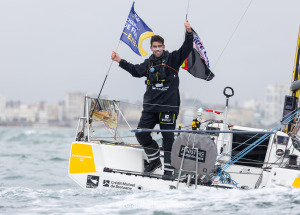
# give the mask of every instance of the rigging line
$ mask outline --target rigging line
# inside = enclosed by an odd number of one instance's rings
[[[181,106],[169,105],[155,104],[147,103],[143,103],[144,106],[144,104],[149,105],[155,106],[168,107],[172,107],[177,108],[175,107],[179,107]]]
[[[115,141],[116,139],[116,135],[120,138],[122,142],[124,142],[123,137],[122,139],[122,135],[121,137],[118,131],[118,127],[117,125],[115,132]],[[119,115],[121,114],[123,116],[119,108],[119,106],[115,105],[115,108],[116,106],[119,111]],[[119,116],[117,117],[119,118]]]
[[[144,103],[140,105],[141,104],[135,104],[127,102],[122,102],[125,103],[126,103],[137,106],[141,106],[145,104],[148,105],[164,107],[178,108],[179,107],[181,109],[193,109],[195,111],[198,109],[193,106],[182,106],[166,105],[158,104]],[[186,115],[185,113],[184,115]]]
[[[192,109],[196,110],[196,108],[191,105],[192,106],[178,106],[164,105],[158,104],[144,103],[136,104],[138,103],[133,103],[125,101],[119,100],[120,102],[125,103],[130,105],[139,106],[143,106],[143,104],[151,105],[156,106],[154,105],[158,106],[162,106],[167,107],[165,106],[172,107],[180,107],[182,109]]]
[[[180,107],[178,106],[165,105],[155,104],[145,103],[141,104],[137,104],[125,101],[119,100],[121,103],[125,103],[130,105],[139,106],[137,107],[142,106],[144,105],[142,104],[153,105],[159,106],[170,107]],[[180,106],[181,111],[183,109],[193,109],[191,110],[195,111],[198,109],[192,106]],[[182,113],[181,115],[183,116],[194,117],[194,114],[193,116],[191,115]]]
[[[99,136],[94,136],[94,138],[98,138],[101,139],[99,138],[106,139],[111,139],[115,137],[109,136],[111,137],[107,136],[102,137],[104,136],[101,136],[97,137]],[[134,135],[130,136],[120,136],[119,134],[119,138],[134,138],[135,136]]]
[[[263,141],[266,139],[266,135],[264,135],[253,143],[253,146],[249,146],[243,150],[233,157],[231,157],[231,161],[230,162],[228,161],[224,164],[222,165],[222,169],[224,170],[228,168],[236,162],[240,160],[242,158],[249,152],[253,149]],[[277,128],[284,126],[281,124],[272,129],[272,131],[275,131],[279,129]],[[291,121],[290,116],[288,119]],[[261,140],[259,140],[263,138],[265,139]],[[297,110],[296,115],[298,112]]]
[[[258,145],[269,137],[270,135],[265,134],[265,135],[260,138],[253,143],[253,146],[249,146],[237,154],[233,157],[232,156],[230,163],[232,164],[229,164],[229,161],[222,165],[222,170],[224,170],[228,168],[236,162],[240,160],[242,158],[248,153],[251,151]],[[271,132],[272,132],[276,131],[284,126],[285,123],[288,123],[293,120],[295,116],[291,116],[288,118],[283,122],[284,124],[280,124],[271,130]],[[299,110],[295,109],[298,111],[292,115],[298,114]]]
[[[225,50],[229,44],[234,35],[238,28],[241,22],[248,10],[253,0],[251,0],[246,9],[244,13],[240,19],[237,25],[229,39],[227,43],[222,51],[215,64],[213,67],[213,69],[215,68],[223,54]]]
[[[249,8],[253,0],[251,0],[246,9],[244,13],[240,19],[237,25],[228,41],[221,53],[217,59],[216,63],[215,64],[212,68],[211,71],[206,80],[206,82],[204,82],[204,86],[205,85],[212,72],[215,68],[222,56],[225,50],[229,44],[234,35],[240,24],[245,15]],[[197,98],[198,100],[199,95],[197,95],[193,103],[193,106],[195,101]]]
[[[128,144],[124,142],[122,143],[124,144],[122,144],[118,145],[120,144],[108,143],[109,145],[111,145],[126,146],[139,149],[152,149],[154,148],[145,147],[138,144]],[[103,143],[100,144],[108,144],[103,142]],[[164,151],[165,150],[160,150],[160,152]],[[162,157],[161,155],[160,153],[160,157]],[[95,141],[97,141],[96,139]]]
[[[130,130],[131,128],[132,130],[132,128],[124,116],[119,107],[118,108],[119,112],[128,126]]]

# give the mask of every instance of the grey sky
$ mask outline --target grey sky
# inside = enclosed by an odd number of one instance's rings
[[[26,103],[31,103],[42,100],[51,101],[63,100],[66,92],[81,91],[91,94],[98,94],[111,61],[110,57],[112,50],[116,49],[120,37],[132,3],[128,0],[95,1],[71,0],[0,0],[0,93],[6,96],[8,100],[20,100]],[[300,21],[300,0],[253,0],[248,11],[220,60],[213,71],[216,76],[212,81],[208,82],[195,78],[183,70],[180,71],[181,91],[192,98],[198,98],[206,104],[226,102],[222,93],[224,86],[234,87],[235,93],[233,100],[241,102],[248,99],[254,98],[262,101],[265,86],[269,84],[289,84],[292,76],[297,39]],[[251,0],[190,0],[189,15],[189,21],[204,42],[212,68],[213,67],[248,5]],[[147,1],[137,0],[134,8],[138,14],[155,33],[164,37],[167,50],[172,51],[179,48],[183,42],[185,17],[188,0],[152,0]],[[103,91],[110,99],[129,100],[134,101],[142,98],[145,88],[144,79],[133,78],[114,63]],[[118,50],[121,57],[133,63],[141,63],[144,59],[136,55],[126,44],[122,43]],[[144,49],[150,54],[148,38],[143,45]]]

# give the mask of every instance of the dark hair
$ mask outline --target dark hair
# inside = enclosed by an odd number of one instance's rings
[[[153,42],[159,42],[163,44],[164,46],[164,40],[161,36],[157,35],[155,35],[151,37],[150,45],[152,46]]]

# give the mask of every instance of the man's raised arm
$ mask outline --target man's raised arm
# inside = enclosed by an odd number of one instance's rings
[[[182,45],[179,50],[172,52],[172,54],[176,60],[177,65],[175,65],[173,66],[180,67],[184,61],[188,56],[192,50],[193,48],[193,35],[191,27],[188,21],[186,20],[184,24],[184,25],[186,29],[185,40],[183,44]]]
[[[141,64],[138,64],[134,65],[121,58],[117,52],[113,51],[111,57],[112,60],[118,62],[120,67],[125,70],[129,72],[133,77],[143,77],[145,76],[147,71],[147,67],[145,62]]]

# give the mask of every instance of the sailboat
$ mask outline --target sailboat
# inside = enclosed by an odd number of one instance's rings
[[[68,176],[84,189],[150,190],[189,189],[198,189],[202,190],[213,189],[248,189],[261,188],[276,183],[289,186],[300,187],[300,176],[299,157],[300,139],[297,135],[299,127],[299,92],[300,86],[299,73],[299,49],[300,31],[299,31],[293,78],[290,96],[286,96],[282,120],[278,121],[270,130],[253,128],[227,124],[227,104],[225,110],[224,119],[219,121],[213,120],[206,121],[206,126],[201,128],[196,123],[207,120],[202,118],[201,110],[195,117],[196,119],[188,130],[184,130],[180,127],[176,130],[130,129],[130,132],[173,132],[177,134],[171,153],[171,164],[176,169],[174,177],[168,178],[163,177],[164,167],[159,168],[150,174],[144,173],[144,169],[149,161],[142,147],[133,143],[123,141],[118,129],[118,120],[122,117],[126,120],[120,109],[120,102],[85,96],[84,109],[84,115],[79,120],[74,140],[71,146]],[[103,137],[95,137],[94,132],[102,126],[107,128],[114,140],[108,140]],[[232,88],[226,87],[223,92],[227,101],[234,93]],[[164,151],[160,151],[160,157],[162,164],[164,159]]]
[[[176,130],[180,135],[176,138],[171,153],[179,156],[178,176],[172,179],[163,179],[163,167],[150,174],[144,174],[143,171],[148,159],[142,147],[120,141],[118,137],[112,141],[94,137],[92,133],[94,129],[91,125],[90,111],[93,107],[93,101],[98,100],[86,96],[85,101],[86,109],[86,115],[80,118],[74,142],[71,147],[69,170],[69,177],[83,188],[106,189],[143,190],[194,189],[210,189],[214,188],[235,189],[247,189],[263,187],[271,182],[266,179],[273,178],[272,170],[279,169],[283,171],[291,171],[290,164],[299,167],[291,162],[291,158],[296,156],[300,153],[295,149],[292,138],[284,132],[278,130],[278,126],[271,131],[231,125],[230,130],[224,129],[223,122],[210,122],[205,129],[189,130]],[[100,110],[104,115],[110,127],[118,111],[118,101],[101,100],[102,103],[111,104],[110,110]],[[214,167],[206,173],[202,171],[203,165],[210,165]],[[217,156],[213,160],[207,161],[213,155],[215,151]],[[294,182],[298,176],[291,175],[290,180]],[[203,139],[210,137],[204,148]],[[206,161],[204,163],[202,153],[206,152]],[[287,150],[294,151],[293,155],[288,155]],[[162,150],[160,157],[163,163],[164,155]],[[183,145],[186,149],[177,149]],[[137,128],[131,131],[140,132]],[[299,174],[300,170],[294,170]],[[190,144],[187,138],[191,140]],[[248,153],[246,151],[252,148]]]

